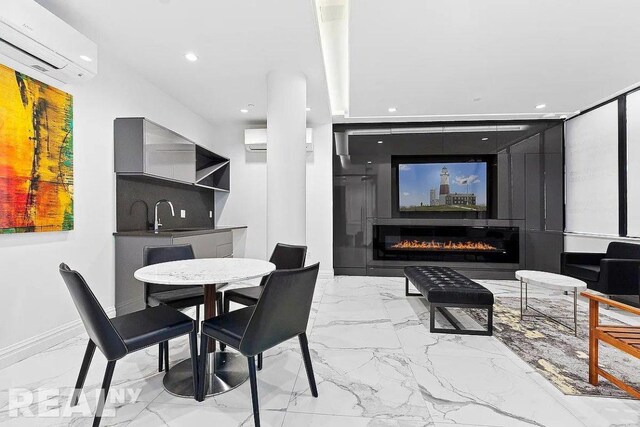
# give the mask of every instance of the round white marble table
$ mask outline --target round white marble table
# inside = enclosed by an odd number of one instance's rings
[[[586,289],[586,283],[578,279],[563,275],[541,271],[529,270],[517,270],[515,276],[520,282],[520,304],[521,320],[525,317],[538,317],[542,316],[563,326],[573,331],[577,337],[577,297],[579,291]],[[573,329],[559,320],[557,316],[552,316],[528,305],[528,286],[536,286],[548,289],[573,293],[573,321],[574,325]],[[539,314],[537,315],[525,314],[529,309]]]
[[[134,277],[141,282],[169,285],[182,285],[187,286],[200,285],[204,286],[204,300],[205,320],[216,315],[216,293],[218,285],[253,279],[268,275],[275,270],[275,264],[262,260],[243,258],[204,258],[169,262],[150,265],[139,269],[134,273]],[[215,351],[215,341],[210,340],[207,374],[204,379],[205,383],[205,391],[207,396],[226,392],[242,384],[248,377],[248,371],[246,361],[238,353]],[[193,397],[193,383],[191,361],[186,359],[173,366],[165,375],[163,382],[166,390],[175,395],[185,397]]]

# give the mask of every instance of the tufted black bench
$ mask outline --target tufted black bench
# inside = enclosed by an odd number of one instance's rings
[[[494,297],[491,291],[461,274],[448,267],[412,266],[403,268],[406,279],[405,286],[405,295],[410,296],[424,296],[430,303],[430,331],[438,333],[452,333],[474,335],[492,335],[493,323],[493,309]],[[446,309],[451,307],[488,309],[488,321],[487,330],[468,330],[460,328],[459,324]],[[435,328],[435,310],[439,310],[456,329]],[[413,284],[421,293],[409,293],[409,281]]]

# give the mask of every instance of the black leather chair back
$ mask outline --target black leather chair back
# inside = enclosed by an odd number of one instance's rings
[[[100,304],[84,279],[77,271],[70,269],[66,264],[60,263],[59,270],[61,275],[66,284],[86,330],[90,338],[109,361],[120,359],[127,353],[127,349],[122,339],[114,327]]]
[[[636,244],[621,242],[611,242],[608,246],[605,258],[612,259],[640,259],[640,245]]]
[[[276,266],[276,270],[298,269],[304,267],[306,258],[307,248],[306,246],[289,245],[288,244],[278,243],[275,248],[269,260],[272,263]],[[260,285],[264,286],[269,276],[264,276],[261,281]]]
[[[319,270],[319,262],[309,267],[296,269],[274,271],[269,277],[240,343],[239,350],[246,355],[255,355],[306,331],[313,295]]]
[[[143,265],[146,266],[166,262],[194,259],[195,257],[193,249],[190,244],[184,244],[180,245],[146,246],[143,251]],[[145,283],[145,302],[148,296],[154,293],[168,291],[176,289],[185,289],[185,286],[173,285],[165,285]]]

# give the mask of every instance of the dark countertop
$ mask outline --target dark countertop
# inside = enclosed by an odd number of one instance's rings
[[[181,237],[199,235],[216,233],[225,232],[233,230],[247,228],[247,226],[218,226],[214,228],[189,228],[169,230],[160,230],[157,234],[152,231],[138,230],[114,232],[113,235],[116,236],[143,237]]]

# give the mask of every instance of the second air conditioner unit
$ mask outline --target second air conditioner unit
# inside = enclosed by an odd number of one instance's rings
[[[252,152],[266,152],[268,143],[267,138],[267,129],[246,129],[244,140],[246,150]],[[311,128],[306,128],[306,137],[305,146],[307,152],[313,152],[313,132]]]

